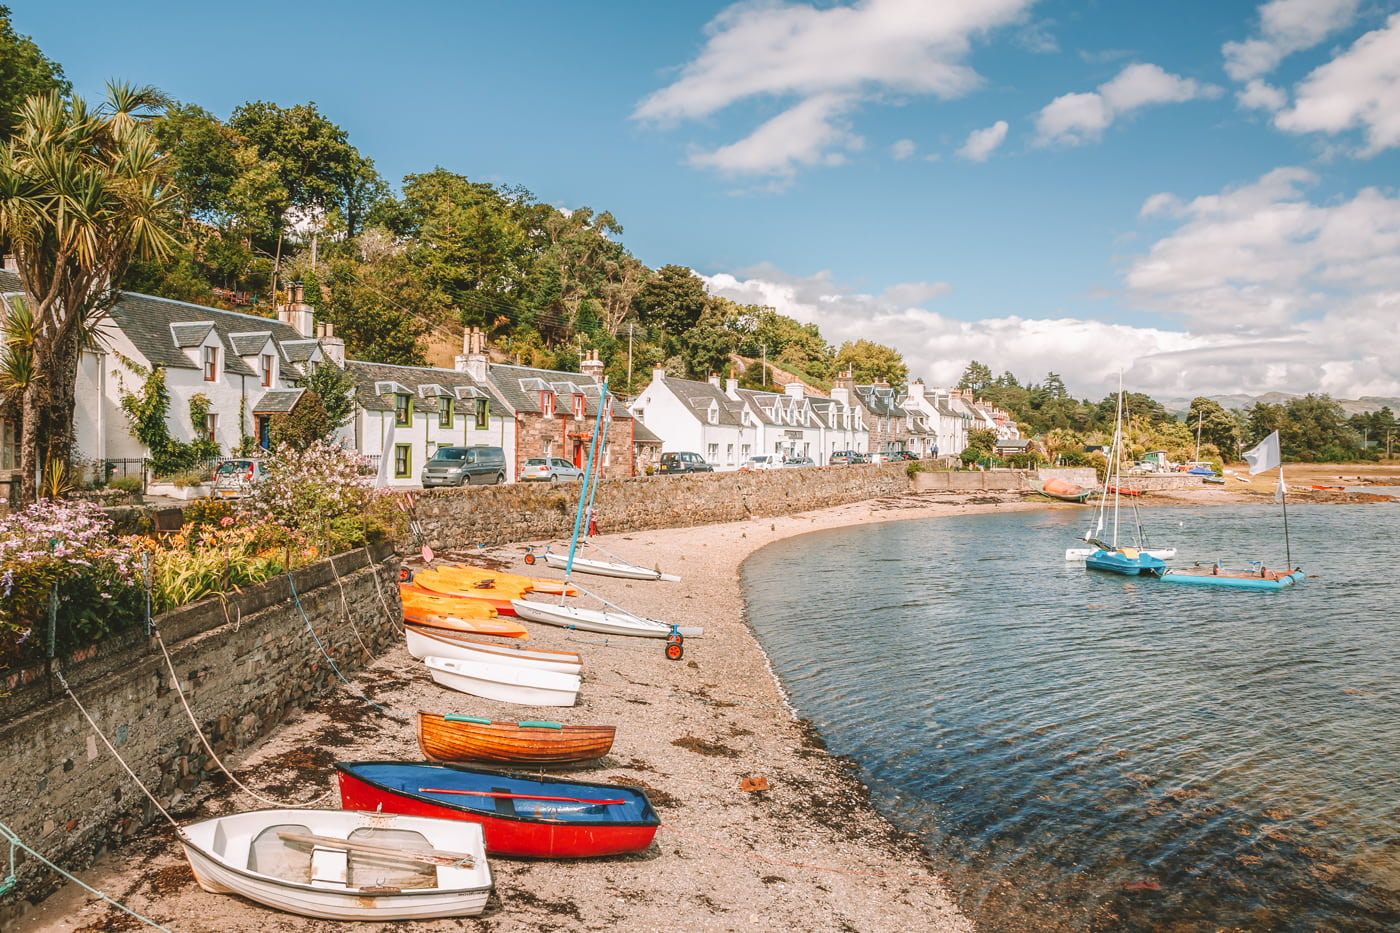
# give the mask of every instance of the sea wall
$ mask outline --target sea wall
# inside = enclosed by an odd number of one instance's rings
[[[693,526],[788,514],[910,492],[912,486],[904,463],[889,463],[740,472],[642,476],[600,481],[593,503],[600,531],[607,533]],[[574,527],[579,488],[572,484],[517,483],[508,485],[433,489],[415,497],[414,516],[423,539],[434,548],[492,546],[518,541],[569,538]],[[422,542],[414,535],[406,551],[417,550]]]
[[[1031,479],[1044,480],[1057,478],[1091,490],[1098,490],[1101,483],[1092,467],[1040,469],[1033,474],[1026,471],[1006,470],[944,472],[924,472],[915,474],[913,487],[916,492],[949,491],[1033,491]],[[1183,473],[1136,474],[1123,477],[1123,488],[1147,491],[1202,486],[1204,477]]]
[[[69,871],[88,867],[105,849],[162,817],[94,732],[77,703],[166,810],[177,810],[184,796],[220,772],[201,742],[181,700],[187,701],[201,731],[220,758],[255,744],[341,680],[361,668],[399,639],[397,555],[390,546],[346,553],[220,599],[210,599],[155,618],[159,640],[139,631],[52,661],[51,674],[42,666],[9,673],[0,685],[0,820],[26,844]],[[22,852],[16,854],[17,885],[0,896],[0,930],[10,929],[29,904],[46,897],[62,878]],[[179,684],[172,677],[160,644],[167,646]],[[67,696],[64,681],[79,703]]]

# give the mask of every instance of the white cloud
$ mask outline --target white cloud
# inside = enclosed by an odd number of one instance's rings
[[[916,153],[916,145],[912,140],[906,139],[901,139],[892,145],[891,149],[891,153],[894,159],[901,161],[911,158]]]
[[[1182,102],[1219,95],[1219,88],[1170,74],[1154,64],[1134,64],[1126,67],[1116,76],[1093,92],[1071,93],[1058,97],[1040,111],[1036,119],[1039,145],[1076,145],[1096,141],[1117,118],[1149,105]]]
[[[1274,87],[1259,79],[1249,80],[1244,88],[1236,93],[1236,99],[1240,106],[1246,109],[1256,109],[1270,111],[1279,111],[1287,104],[1287,93],[1281,89]]]
[[[842,117],[849,105],[849,101],[827,96],[816,96],[808,99],[764,123],[745,139],[711,152],[694,153],[689,160],[692,165],[717,169],[730,174],[770,173],[790,175],[797,166],[824,164],[833,165],[845,160],[844,152],[856,151],[863,147],[864,140],[844,128]]]
[[[1238,42],[1227,42],[1222,48],[1227,74],[1236,81],[1247,82],[1270,73],[1286,55],[1314,47],[1332,33],[1349,25],[1355,17],[1360,0],[1271,0],[1259,7],[1259,36]]]
[[[724,9],[707,27],[708,39],[697,57],[682,68],[677,80],[642,99],[632,115],[637,119],[666,122],[707,117],[739,102],[755,98],[797,99],[790,111],[804,108],[811,100],[839,100],[867,104],[888,93],[956,98],[979,86],[981,78],[966,62],[973,39],[998,27],[1014,23],[1035,0],[981,0],[977,3],[930,4],[921,0],[862,0],[851,5],[822,8],[806,3],[741,2]],[[789,173],[796,164],[815,164],[820,158],[794,159],[769,140],[762,144],[742,140],[692,162],[752,173]],[[845,132],[837,128],[820,129],[808,126],[807,142],[828,139],[838,143]],[[742,151],[741,159],[721,154]]]
[[[982,162],[987,160],[995,149],[999,147],[1006,137],[1008,129],[1007,121],[997,121],[993,126],[973,131],[964,144],[956,154],[971,161]]]
[[[1369,156],[1400,144],[1400,12],[1390,17],[1384,27],[1365,34],[1348,50],[1314,71],[1296,87],[1294,105],[1274,117],[1277,128],[1296,133],[1321,132],[1333,134],[1360,128],[1366,140],[1360,154]]]

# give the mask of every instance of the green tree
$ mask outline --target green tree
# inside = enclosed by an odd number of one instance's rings
[[[1192,399],[1187,415],[1186,426],[1194,434],[1199,436],[1201,444],[1214,446],[1222,457],[1238,459],[1242,429],[1239,421],[1216,402],[1203,396]]]
[[[304,451],[314,443],[327,439],[333,429],[329,415],[320,395],[308,389],[290,412],[274,416],[269,427],[269,438],[274,448],[288,447],[296,451]],[[335,368],[332,363],[317,369]]]
[[[676,265],[665,265],[655,272],[644,282],[634,298],[633,307],[640,322],[646,326],[659,328],[671,335],[678,336],[698,323],[707,306],[708,295],[703,282],[687,267]]]
[[[883,380],[893,386],[904,386],[908,377],[908,369],[897,349],[863,339],[844,343],[836,353],[834,363],[836,371],[850,371],[859,385]]]
[[[993,374],[988,366],[978,361],[974,360],[969,363],[957,384],[957,388],[965,391],[970,390],[976,393],[982,392],[985,388],[993,383]]]
[[[308,390],[308,394],[314,394],[326,420],[326,430],[315,439],[328,438],[334,432],[350,422],[354,412],[356,384],[349,372],[330,362],[324,362],[313,366],[301,384]]]
[[[106,102],[91,110],[79,96],[67,100],[57,93],[31,98],[24,105],[16,134],[0,151],[0,238],[8,239],[18,263],[21,286],[36,327],[32,348],[35,377],[23,391],[21,442],[22,498],[28,502],[36,496],[38,474],[50,463],[65,464],[71,459],[77,366],[82,349],[115,302],[119,284],[133,258],[159,258],[169,254],[175,242],[169,190],[147,120],[165,101],[155,89],[109,83]]]
[[[10,9],[0,4],[0,145],[10,139],[18,129],[21,117],[19,111],[28,97],[55,92],[62,95],[70,93],[72,85],[65,79],[61,66],[47,59],[30,37],[17,34],[12,27]]]

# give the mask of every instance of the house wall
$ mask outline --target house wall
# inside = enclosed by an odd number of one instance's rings
[[[689,407],[680,400],[663,384],[654,381],[638,395],[637,399],[630,407],[634,414],[640,410],[642,414],[641,421],[650,430],[661,438],[663,452],[682,451],[691,451],[703,454],[707,443],[704,425],[696,419]]]
[[[580,464],[586,464],[588,448],[593,439],[595,418],[575,419],[569,411],[548,417],[528,412],[518,413],[515,419],[517,443],[512,481],[517,478],[526,460],[532,457],[556,456],[575,461],[578,447],[582,450]],[[604,460],[601,476],[613,478],[632,476],[634,471],[631,428],[624,419],[615,419],[609,427],[604,452]],[[508,463],[510,454],[507,448]]]
[[[397,587],[398,559],[390,547],[347,553],[263,584],[162,615],[154,620],[201,731],[221,758],[253,745],[341,682],[331,664],[347,675],[354,673],[401,638]],[[23,804],[6,807],[5,822],[25,843],[71,871],[90,866],[105,849],[138,833],[144,825],[163,819],[98,738],[57,680],[38,667],[10,673],[0,685],[0,799]],[[167,809],[220,772],[203,747],[175,689],[159,643],[138,631],[54,661],[76,697],[141,781]],[[17,887],[0,898],[0,929],[8,928],[31,902],[48,895],[60,879],[30,857],[16,853]]]

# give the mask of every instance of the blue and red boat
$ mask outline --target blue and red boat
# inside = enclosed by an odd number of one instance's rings
[[[661,821],[643,790],[632,786],[592,783],[551,778],[541,779],[506,772],[427,762],[361,761],[336,763],[342,808],[474,821],[482,825],[488,855],[546,858],[596,857],[636,853],[650,846]]]

